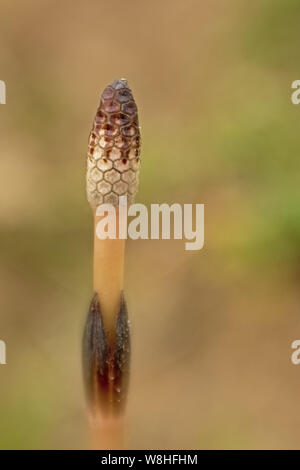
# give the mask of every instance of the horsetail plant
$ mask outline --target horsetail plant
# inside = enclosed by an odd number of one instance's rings
[[[130,336],[128,314],[123,290],[125,238],[119,236],[119,214],[122,198],[126,197],[128,205],[132,204],[137,191],[140,162],[140,136],[137,109],[132,93],[125,79],[118,79],[106,87],[103,92],[90,135],[87,162],[87,197],[93,211],[94,223],[94,253],[93,257],[94,269],[94,292],[89,308],[83,338],[83,367],[84,381],[90,414],[94,448],[116,449],[123,447],[124,414],[129,378],[130,348]],[[101,239],[97,236],[97,225],[103,217],[103,212],[96,211],[102,204],[113,204],[117,218],[117,237]],[[108,212],[108,218],[113,216]]]

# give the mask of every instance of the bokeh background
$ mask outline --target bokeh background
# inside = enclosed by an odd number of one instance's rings
[[[128,241],[126,259],[126,291],[131,318],[133,351],[130,395],[128,404],[127,441],[128,448],[255,449],[299,448],[300,402],[300,367],[291,364],[291,342],[300,337],[299,309],[300,203],[299,119],[300,108],[291,104],[291,82],[300,78],[299,49],[299,0],[231,0],[75,1],[0,0],[0,78],[7,84],[7,105],[0,105],[0,253],[0,338],[7,343],[7,365],[0,367],[0,449],[89,448],[81,369],[81,335],[92,287],[92,218],[85,194],[85,161],[88,135],[102,89],[115,78],[127,77],[138,103],[143,140],[139,203],[205,203],[205,248],[198,252],[185,252],[183,241]]]

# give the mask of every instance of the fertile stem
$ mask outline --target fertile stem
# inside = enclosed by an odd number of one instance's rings
[[[130,352],[130,338],[128,316],[123,290],[125,240],[118,237],[119,196],[126,196],[128,205],[132,203],[137,192],[138,182],[140,143],[137,110],[131,91],[124,79],[115,81],[104,90],[90,136],[87,166],[87,196],[93,210],[94,218],[94,294],[90,305],[83,338],[83,363],[84,379],[90,410],[93,433],[93,448],[122,448],[123,417],[128,385]],[[101,218],[96,215],[97,207],[103,203],[112,204],[116,210],[116,230],[117,236],[113,239],[99,239],[96,229]]]
[[[104,323],[109,336],[113,339],[114,335],[115,320],[119,309],[121,292],[123,291],[124,273],[125,239],[106,239],[102,240],[97,237],[96,230],[97,224],[101,218],[94,215],[94,292],[96,292],[101,300],[101,311]],[[118,221],[118,208],[116,211]],[[118,233],[118,224],[117,231]]]

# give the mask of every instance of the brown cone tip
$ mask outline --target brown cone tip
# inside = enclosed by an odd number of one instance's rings
[[[87,197],[93,208],[102,203],[109,203],[118,206],[120,196],[126,196],[129,204],[133,203],[138,189],[138,181],[140,162],[140,133],[137,108],[132,92],[125,79],[121,78],[114,81],[104,89],[89,138],[89,143],[87,161]]]

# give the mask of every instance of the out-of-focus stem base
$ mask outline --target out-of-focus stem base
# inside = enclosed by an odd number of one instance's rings
[[[125,448],[125,439],[124,426],[125,422],[123,416],[113,417],[112,416],[106,417],[99,416],[91,417],[91,449],[96,450],[121,450]]]

